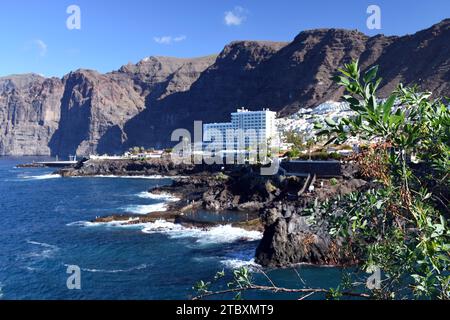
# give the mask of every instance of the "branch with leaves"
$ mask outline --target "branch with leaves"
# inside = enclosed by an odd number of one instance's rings
[[[335,299],[346,296],[347,297],[354,297],[367,299],[371,298],[371,294],[346,291],[341,291],[340,289],[304,288],[297,289],[291,288],[277,287],[267,274],[262,270],[259,271],[264,275],[271,285],[267,286],[254,284],[250,270],[246,267],[242,267],[233,271],[233,280],[227,284],[228,289],[214,291],[210,290],[212,282],[208,282],[200,281],[192,288],[199,294],[192,299],[195,300],[201,300],[210,297],[215,297],[230,294],[235,294],[234,298],[238,300],[242,299],[242,293],[250,291],[270,292],[276,294],[281,293],[296,294],[300,294],[299,300],[303,300],[315,294],[321,294],[330,299]],[[226,276],[224,270],[223,270],[215,275],[214,282]]]

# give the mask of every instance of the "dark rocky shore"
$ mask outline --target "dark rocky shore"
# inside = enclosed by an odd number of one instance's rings
[[[160,158],[162,159],[142,160],[91,160],[84,162],[80,162],[76,165],[74,167],[61,169],[57,173],[62,175],[63,177],[86,176],[113,175],[118,176],[150,176],[154,175],[171,176],[175,176],[189,174],[194,174],[197,169],[192,165],[176,165],[168,158]]]
[[[264,231],[262,239],[256,251],[256,262],[264,266],[283,267],[300,263],[309,263],[319,265],[348,265],[356,262],[341,253],[339,249],[339,243],[332,241],[329,235],[326,220],[311,224],[303,210],[315,203],[364,188],[368,182],[358,178],[358,170],[354,165],[348,164],[342,167],[343,174],[341,178],[332,180],[326,179],[317,179],[314,184],[314,190],[303,190],[306,178],[294,177],[286,177],[281,175],[269,176],[260,176],[258,166],[217,166],[195,165],[176,165],[168,159],[142,161],[138,160],[102,160],[80,163],[75,167],[58,171],[62,176],[129,175],[160,175],[174,178],[172,184],[149,190],[153,193],[172,194],[181,200],[168,204],[168,211],[152,213],[147,215],[115,215],[97,218],[94,222],[122,221],[127,224],[149,222],[153,222],[160,219],[190,227],[210,228],[217,223],[203,222],[190,218],[188,213],[200,209],[217,212],[233,211],[242,213],[248,218],[233,224],[233,226],[251,230]]]

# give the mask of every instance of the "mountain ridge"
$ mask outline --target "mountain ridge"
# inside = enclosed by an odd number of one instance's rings
[[[178,128],[192,129],[194,120],[213,121],[227,121],[229,113],[242,106],[255,110],[267,107],[284,116],[294,113],[301,107],[314,107],[328,100],[338,101],[343,92],[331,79],[338,68],[354,59],[359,59],[362,70],[378,63],[383,81],[380,87],[380,96],[387,96],[401,81],[406,85],[418,84],[422,89],[432,91],[437,95],[450,95],[450,18],[439,23],[411,35],[399,36],[378,35],[370,37],[359,31],[333,28],[325,28],[302,31],[290,42],[244,40],[231,42],[218,54],[195,58],[184,58],[153,56],[147,57],[134,64],[125,64],[117,70],[102,74],[94,70],[80,69],[71,72],[60,78],[46,78],[33,73],[0,77],[0,155],[86,155],[92,153],[120,153],[132,146],[156,147],[160,148],[170,146],[170,133]]]

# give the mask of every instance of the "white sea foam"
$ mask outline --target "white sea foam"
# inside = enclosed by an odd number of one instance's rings
[[[233,269],[238,269],[242,267],[246,267],[254,271],[258,271],[261,266],[256,263],[254,257],[254,249],[253,248],[245,250],[242,250],[228,254],[225,258],[219,261],[228,268]]]
[[[142,232],[147,233],[163,232],[168,234],[170,238],[197,238],[196,243],[203,245],[218,243],[230,243],[238,241],[254,241],[262,238],[262,233],[257,231],[249,231],[239,228],[232,227],[231,225],[217,226],[205,230],[197,228],[187,228],[180,225],[168,222],[164,220],[159,220],[153,223],[145,223]]]
[[[141,229],[143,233],[149,234],[158,233],[163,233],[172,239],[191,238],[196,239],[196,243],[200,245],[205,245],[221,243],[230,243],[238,241],[254,241],[262,239],[262,233],[257,231],[249,231],[239,228],[233,227],[230,225],[216,226],[209,229],[189,228],[161,219],[148,223],[127,224],[123,221],[116,221],[103,223],[99,222],[95,222],[79,221],[68,224],[68,226],[97,227],[103,226],[110,227],[128,227]],[[138,218],[133,218],[134,220]]]
[[[31,180],[45,180],[50,179],[61,178],[61,176],[57,174],[42,174],[44,175],[30,176],[25,176],[21,177],[24,179]]]
[[[146,223],[142,224],[143,230],[142,228],[142,232],[149,234],[154,233],[158,233],[165,232],[163,233],[176,232],[182,232],[187,229],[179,224],[175,224],[161,219],[151,223]]]
[[[52,257],[53,256],[55,252],[59,250],[59,247],[50,244],[27,240],[27,243],[43,248],[42,250],[38,252],[33,252],[26,255],[29,257],[48,258]]]
[[[180,199],[170,194],[166,193],[157,194],[145,191],[144,192],[138,193],[137,196],[141,198],[147,199],[158,200],[162,200],[172,202],[179,201]]]
[[[197,242],[202,244],[217,243],[229,243],[241,240],[242,241],[251,241],[260,240],[262,237],[262,233],[257,231],[249,231],[239,228],[233,227],[230,225],[220,226],[214,227],[209,230],[203,232]]]
[[[101,227],[105,226],[114,227],[135,227],[140,225],[136,224],[129,224],[129,222],[132,222],[138,220],[138,218],[129,218],[128,220],[120,221],[100,222],[80,221],[78,221],[66,224],[67,226],[71,226],[92,227]]]
[[[121,208],[122,211],[129,213],[144,215],[154,212],[159,212],[168,210],[167,209],[167,203],[162,202],[160,203],[144,205],[132,205],[126,206]]]
[[[37,242],[35,241],[27,240],[27,243],[43,247],[53,249],[55,250],[59,248],[57,246],[45,243]]]
[[[91,227],[105,225],[108,223],[102,223],[104,224],[94,222],[84,221],[74,221],[76,222],[72,222],[65,225],[68,226],[76,226],[87,227]]]
[[[256,264],[254,259],[247,260],[233,259],[228,259],[224,260],[219,261],[226,267],[234,270],[235,269],[239,269],[243,267],[247,267],[253,271],[257,270],[260,266]]]
[[[125,269],[110,269],[112,270],[106,269],[86,268],[81,268],[81,270],[85,272],[96,273],[126,273],[131,272],[137,270],[141,270],[149,267],[148,266],[147,264],[142,264],[137,266]],[[69,265],[64,265],[67,266]]]
[[[175,202],[180,200],[174,196],[166,193],[157,194],[145,191],[137,194],[136,196],[145,199],[155,200],[158,201],[157,203],[141,205],[132,205],[126,206],[121,208],[122,211],[137,214],[149,214],[147,213],[166,211],[167,209],[167,204],[170,202]]]

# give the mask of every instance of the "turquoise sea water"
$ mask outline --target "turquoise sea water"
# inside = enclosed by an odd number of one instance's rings
[[[193,294],[192,287],[197,281],[212,279],[217,271],[224,269],[228,274],[237,266],[250,265],[261,234],[226,226],[214,228],[208,231],[184,228],[164,222],[128,227],[91,224],[91,220],[98,216],[127,212],[142,213],[163,208],[165,203],[171,199],[149,195],[146,191],[154,186],[171,183],[168,179],[117,178],[111,177],[81,178],[62,178],[51,175],[53,169],[19,169],[14,167],[19,163],[31,162],[32,158],[0,158],[0,299],[187,299]],[[302,287],[302,280],[309,286],[332,286],[339,282],[341,270],[332,268],[303,267],[299,268],[301,280],[293,270],[266,270],[278,286]],[[66,285],[68,265],[78,265],[81,270],[81,290],[69,290]],[[251,293],[244,297],[257,299],[276,298],[269,293]],[[255,271],[254,278],[264,283],[263,276]],[[201,211],[200,216],[207,220],[210,213]],[[283,299],[289,296],[276,296]]]

